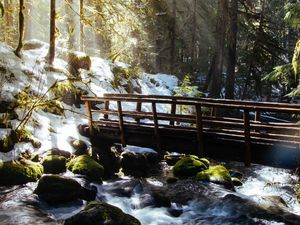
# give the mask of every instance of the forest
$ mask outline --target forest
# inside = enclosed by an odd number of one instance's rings
[[[296,0],[68,0],[0,0],[0,225],[46,225],[63,224],[68,225],[87,224],[134,225],[267,224],[300,224],[300,130],[299,126],[300,68],[300,1]]]

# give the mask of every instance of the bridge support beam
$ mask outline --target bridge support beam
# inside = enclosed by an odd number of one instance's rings
[[[245,166],[250,166],[251,164],[251,143],[250,128],[250,124],[249,111],[248,109],[244,109],[244,115],[243,113],[244,121],[244,132],[245,150]]]

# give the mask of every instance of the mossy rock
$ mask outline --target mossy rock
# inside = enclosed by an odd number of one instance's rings
[[[22,161],[1,162],[0,163],[0,185],[15,185],[24,184],[28,182],[34,182],[36,181],[42,176],[43,172],[43,167],[41,164],[37,163],[27,160],[20,160]]]
[[[220,165],[215,165],[217,166],[212,166],[210,167],[206,170],[200,172],[196,174],[196,179],[201,180],[207,180],[214,183],[221,184],[226,185],[224,186],[232,187],[232,183],[230,174],[229,172],[224,166]]]
[[[75,200],[79,198],[81,191],[81,186],[76,180],[69,178],[64,177],[57,175],[44,175],[39,181],[37,187],[34,191],[34,193],[38,195],[41,199],[51,204],[61,203]]]
[[[173,172],[175,176],[180,177],[187,177],[196,175],[199,172],[207,169],[207,166],[202,162],[198,160],[200,159],[196,156],[191,155],[183,158],[176,163],[173,168]]]
[[[2,137],[4,138],[0,139],[0,152],[5,152],[5,153],[9,152],[13,149],[16,142],[17,142],[17,138],[16,133],[15,131],[9,129],[5,129],[7,132],[7,134]]]
[[[44,169],[44,173],[57,174],[61,173],[66,171],[66,158],[62,156],[50,155],[51,156],[47,156],[42,160],[41,164],[43,165]]]
[[[210,161],[208,159],[204,158],[200,158],[199,161],[203,162],[208,168],[210,165]]]
[[[54,114],[60,116],[64,116],[64,110],[65,110],[63,106],[60,101],[55,100],[51,100],[53,101],[49,101],[45,106],[44,104],[43,111]]]
[[[95,202],[90,202],[84,209],[77,214],[66,220],[64,224],[67,225],[75,225],[79,224],[90,225],[101,225],[105,224],[116,225],[141,225],[141,224],[137,219],[130,215],[125,213],[120,209],[112,205],[103,202],[97,201],[93,201]]]
[[[88,179],[96,181],[101,181],[101,177],[102,178],[104,173],[104,169],[102,165],[101,165],[89,156],[87,155],[82,155],[73,159],[68,163],[67,164],[67,168],[74,173],[77,174],[85,175]]]
[[[71,146],[75,149],[74,150],[73,154],[77,156],[87,154],[88,152],[88,146],[84,141],[80,140],[73,139],[71,138],[70,142]]]
[[[62,156],[66,158],[67,159],[69,159],[71,157],[71,153],[67,151],[56,148],[52,148],[54,149],[50,149],[47,151],[47,155],[51,155]]]
[[[231,179],[233,186],[242,186],[243,184],[240,179],[236,177],[232,177]]]

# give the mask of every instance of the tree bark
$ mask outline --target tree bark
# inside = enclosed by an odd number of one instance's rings
[[[233,99],[234,97],[234,90],[235,76],[236,56],[237,36],[237,32],[238,26],[237,28],[238,16],[238,0],[231,0],[230,13],[229,12],[230,18],[230,27],[228,35],[228,57],[227,72],[226,85],[225,94],[225,98],[229,99]]]
[[[25,24],[24,17],[24,11],[25,7],[24,4],[24,0],[19,0],[19,38],[18,45],[15,51],[14,50],[15,55],[21,58],[21,51],[23,46],[24,30],[24,22]]]
[[[225,40],[226,28],[227,10],[228,8],[228,0],[219,0],[218,5],[217,19],[216,32],[216,46],[214,52],[213,60],[211,64],[211,66],[213,66],[210,71],[211,71],[211,76],[209,88],[209,97],[215,98],[219,98],[220,96],[222,80],[223,65],[224,55]]]
[[[83,0],[80,0],[80,51],[82,51],[83,53],[84,49],[84,29],[83,22],[84,16],[83,3],[84,5]]]
[[[172,18],[170,26],[170,38],[171,42],[170,55],[170,73],[173,74],[175,70],[174,71],[175,64],[175,60],[176,40],[176,23],[177,9],[176,0],[173,0]]]
[[[255,58],[258,51],[259,38],[260,32],[262,32],[264,24],[265,3],[265,0],[262,0],[262,8],[260,16],[259,25],[259,26],[255,35],[256,35],[251,56],[250,61],[248,72],[246,76],[246,79],[243,91],[242,98],[240,99],[244,100],[247,97],[248,87],[250,83],[251,79],[251,74],[253,74],[256,62]],[[261,89],[259,92],[258,88],[262,89],[260,83],[255,84],[257,85],[256,89],[257,93],[261,93]],[[257,81],[257,78],[256,79]]]
[[[56,2],[55,0],[51,0],[50,13],[50,45],[48,55],[48,63],[51,65],[53,65],[53,63],[55,56],[55,42],[56,36],[55,38],[56,32],[55,18],[56,16],[56,8],[55,4]]]

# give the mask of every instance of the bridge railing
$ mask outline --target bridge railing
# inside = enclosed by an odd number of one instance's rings
[[[120,132],[120,140],[122,145],[126,145],[126,128],[132,126],[152,128],[156,141],[158,151],[161,151],[160,129],[192,131],[196,133],[198,145],[198,155],[204,155],[203,139],[204,133],[213,134],[220,137],[233,139],[245,142],[245,164],[249,165],[251,161],[251,143],[256,142],[271,143],[300,144],[300,125],[295,122],[291,122],[282,120],[274,121],[263,121],[264,113],[273,112],[290,115],[295,114],[300,114],[300,104],[295,104],[260,102],[218,99],[152,95],[122,94],[106,94],[102,97],[93,97],[83,96],[81,100],[85,101],[91,136],[95,131],[95,127],[107,126],[118,127]],[[181,106],[186,106],[194,109],[192,114],[185,114],[176,110]],[[157,105],[168,105],[169,110],[162,112],[158,112]],[[124,110],[124,103],[134,103],[136,106]],[[151,105],[151,111],[144,111],[142,106],[146,104]],[[95,114],[101,114],[101,119],[94,119]],[[101,108],[93,107],[98,103],[102,103]]]

